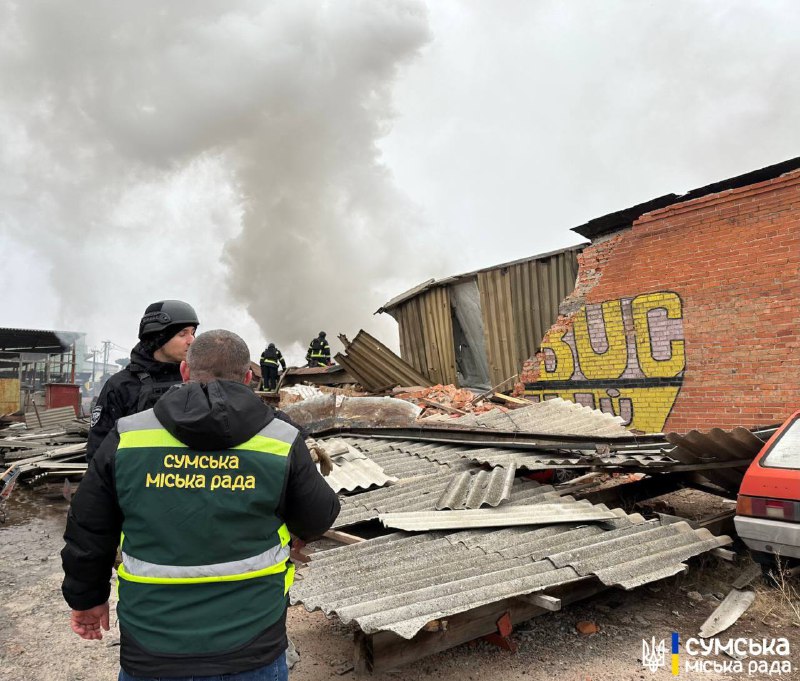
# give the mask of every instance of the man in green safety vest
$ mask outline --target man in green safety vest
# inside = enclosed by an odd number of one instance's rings
[[[98,450],[72,503],[65,533],[63,594],[72,611],[71,627],[82,639],[102,639],[102,629],[108,630],[110,579],[118,545],[123,559],[118,571],[121,681],[135,679],[205,677],[235,681],[288,678],[284,652],[287,645],[285,617],[295,567],[289,561],[290,533],[307,541],[330,528],[339,511],[339,499],[317,471],[298,429],[279,417],[247,387],[251,378],[249,350],[243,340],[229,331],[217,330],[198,335],[179,369],[185,383],[168,391],[152,409],[120,419]]]

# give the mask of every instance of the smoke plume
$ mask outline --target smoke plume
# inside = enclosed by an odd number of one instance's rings
[[[165,3],[148,0],[132,5],[86,0],[56,3],[28,0],[3,3],[0,10],[0,84],[4,92],[0,116],[0,161],[4,178],[0,190],[0,246],[34,252],[59,301],[59,325],[125,341],[133,338],[140,313],[148,303],[161,298],[183,298],[195,305],[204,327],[225,326],[241,333],[254,345],[270,339],[283,346],[303,347],[319,330],[354,334],[382,302],[429,274],[434,249],[425,248],[423,222],[411,201],[397,190],[376,146],[393,121],[392,89],[397,78],[430,39],[426,9],[415,0],[315,2],[311,0],[286,2],[197,0]]]

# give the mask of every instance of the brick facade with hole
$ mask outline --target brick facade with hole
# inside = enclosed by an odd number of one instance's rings
[[[706,430],[711,428],[758,427],[779,423],[800,406],[800,170],[764,182],[695,199],[642,215],[631,227],[600,237],[582,251],[576,290],[561,305],[562,316],[549,331],[536,358],[526,362],[521,378],[527,397],[536,400],[558,396],[620,415],[630,428],[644,432]]]

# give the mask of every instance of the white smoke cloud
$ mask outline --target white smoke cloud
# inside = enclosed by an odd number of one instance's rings
[[[411,202],[399,192],[381,159],[378,144],[393,122],[392,88],[399,74],[430,38],[425,7],[414,0],[379,2],[359,0],[271,2],[198,0],[166,3],[147,0],[134,6],[90,0],[53,3],[28,0],[0,4],[0,169],[0,244],[6,249],[34,250],[60,303],[58,325],[90,331],[95,340],[122,332],[132,342],[139,316],[148,303],[161,298],[182,298],[196,305],[203,327],[224,326],[239,331],[255,348],[268,338],[299,353],[319,329],[354,334],[382,302],[428,274],[435,249],[423,248],[424,224]],[[381,326],[392,343],[393,321]]]

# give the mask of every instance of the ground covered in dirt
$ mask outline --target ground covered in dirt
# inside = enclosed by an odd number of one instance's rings
[[[515,655],[482,641],[426,657],[399,670],[372,676],[378,681],[391,679],[461,681],[499,678],[510,681],[536,679],[552,681],[614,681],[673,678],[666,667],[652,673],[641,665],[642,638],[668,639],[677,630],[683,641],[693,636],[729,590],[732,582],[748,564],[743,556],[735,565],[707,556],[691,563],[690,572],[631,592],[611,590],[583,602],[518,625],[511,637],[519,647]],[[60,595],[61,571],[59,553],[67,505],[63,499],[49,499],[40,494],[17,489],[4,507],[5,523],[0,524],[0,681],[110,681],[117,678],[119,633],[115,622],[102,642],[84,642],[72,633],[68,625],[68,610]],[[749,678],[800,678],[800,602],[797,583],[789,580],[778,591],[754,583],[757,593],[755,604],[733,627],[718,637],[723,640],[740,637],[758,639],[784,637],[790,642],[794,673],[787,675],[747,674],[749,659],[743,660],[742,674],[681,672],[681,677],[713,680]],[[296,681],[353,678],[353,628],[318,612],[309,613],[300,606],[291,608],[287,625],[301,657],[289,676]],[[579,621],[592,622],[600,631],[584,636],[575,630]],[[723,655],[703,659],[732,663],[732,659]],[[785,660],[771,655],[768,661]]]

